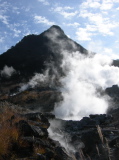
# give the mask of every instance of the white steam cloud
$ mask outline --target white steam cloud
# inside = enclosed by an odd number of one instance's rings
[[[49,69],[47,69],[43,74],[39,73],[36,73],[35,76],[33,76],[31,80],[26,84],[22,85],[20,89],[18,90],[21,92],[27,90],[30,86],[30,88],[34,88],[34,87],[38,86],[42,87],[43,85],[43,87],[47,85],[49,81]]]
[[[68,151],[75,151],[75,150],[71,144],[69,144],[70,139],[69,135],[64,132],[63,133],[62,126],[62,125],[60,121],[56,120],[50,120],[50,127],[48,129],[49,134],[50,138],[55,140],[59,142],[61,145],[62,146]]]
[[[118,84],[119,86],[119,69],[118,67],[110,66],[112,61],[109,57],[100,55],[101,54],[97,54],[92,57],[86,57],[79,53],[80,52],[75,52],[71,54],[65,52],[63,53],[64,57],[62,67],[65,71],[67,70],[66,76],[60,79],[61,84],[62,83],[63,87],[60,89],[62,93],[63,99],[63,101],[56,104],[54,111],[56,117],[63,119],[71,119],[76,120],[80,119],[85,116],[87,116],[91,114],[101,114],[106,113],[106,112],[108,108],[108,97],[100,94],[102,93],[97,91],[101,90],[99,91],[106,89],[104,88],[110,87],[114,84]]]
[[[29,81],[29,85],[33,88],[39,84],[39,85],[43,86],[47,84],[49,80],[49,70],[46,70],[44,74],[36,73],[34,77]]]
[[[48,66],[48,70],[47,68],[43,73],[35,73],[35,75],[30,79],[28,83],[22,85],[19,90],[21,92],[26,90],[30,88],[40,87],[44,87],[42,88],[47,87],[54,88],[56,86],[55,81],[58,76],[58,73],[56,69],[54,67],[53,70],[54,75],[51,76],[49,73],[51,71],[49,71],[51,66]]]
[[[12,76],[16,71],[15,70],[12,66],[10,67],[9,68],[6,64],[1,72],[1,75],[5,77],[9,77],[8,78]]]

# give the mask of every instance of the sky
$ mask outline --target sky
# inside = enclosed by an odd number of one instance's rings
[[[117,59],[119,55],[119,0],[19,0],[21,1],[15,0],[0,0],[0,55],[12,46],[13,46],[21,40],[25,36],[31,34],[39,34],[46,30],[53,25],[58,25],[64,30],[65,34],[78,43],[87,49],[94,52],[104,54],[111,56],[115,59]]]

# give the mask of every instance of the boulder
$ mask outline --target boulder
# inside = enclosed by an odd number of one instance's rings
[[[97,154],[96,148],[96,144],[102,143],[101,142],[101,140],[98,133],[96,129],[92,129],[94,130],[90,130],[82,134],[82,135],[81,139],[85,146],[83,150],[84,152],[84,153],[88,154],[95,153],[96,152]]]
[[[49,112],[44,112],[43,115],[48,119],[55,119],[55,115]]]
[[[96,125],[109,124],[111,121],[112,123],[113,117],[112,115],[100,114],[99,115],[97,114],[94,115],[90,115],[89,117],[91,117],[89,118],[95,121],[96,123]]]
[[[41,154],[37,153],[37,157],[36,160],[47,160],[45,156]]]
[[[37,121],[41,122],[41,121],[45,123],[49,123],[48,120],[42,113],[38,112],[36,113],[30,113],[23,115],[29,120]]]
[[[109,146],[112,147],[117,147],[118,149],[119,143],[119,137],[117,137],[113,138],[109,143]]]
[[[54,152],[50,149],[46,148],[46,153],[43,155],[45,155],[47,160],[51,160],[54,156]]]
[[[68,154],[64,148],[62,147],[56,147],[55,152],[56,152],[56,156],[55,159],[60,160],[73,160]]]
[[[38,132],[32,127],[27,123],[28,122],[24,120],[20,120],[17,124],[16,122],[16,127],[17,127],[19,131],[22,136],[30,136],[39,137],[40,136]]]
[[[44,137],[42,136],[48,137],[48,132],[46,128],[44,128],[37,126],[31,126],[32,129],[36,131],[39,135],[39,136]]]

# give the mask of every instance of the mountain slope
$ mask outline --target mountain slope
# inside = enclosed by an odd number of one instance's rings
[[[12,67],[11,66],[15,69],[17,74],[16,73],[13,77],[14,79],[18,79],[22,77],[28,78],[31,76],[33,76],[33,73],[38,72],[42,73],[42,71],[46,68],[46,64],[51,62],[52,61],[54,62],[56,66],[59,66],[60,62],[61,64],[62,54],[61,55],[62,50],[64,50],[70,52],[74,51],[78,51],[82,53],[83,54],[88,54],[88,51],[78,44],[72,40],[68,38],[60,27],[55,25],[53,26],[44,32],[39,35],[30,35],[26,36],[18,43],[10,49],[1,55],[0,56],[0,70],[3,70],[3,68],[6,64],[8,67]],[[6,77],[2,76],[1,79],[4,79]]]

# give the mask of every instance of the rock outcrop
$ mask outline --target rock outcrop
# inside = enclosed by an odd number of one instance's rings
[[[39,112],[35,113],[25,113],[27,114],[19,113],[13,113],[10,109],[8,114],[6,111],[2,113],[3,115],[7,113],[6,121],[5,118],[1,119],[0,123],[0,160],[8,159],[11,160],[17,160],[15,159],[22,160],[27,160],[31,159],[38,160],[52,160],[50,159],[59,160],[71,160],[73,159],[71,155],[67,152],[65,148],[62,147],[58,141],[52,140],[49,136],[48,129],[50,125],[49,120],[46,118],[54,118],[54,115],[50,113],[45,113],[45,115]],[[11,115],[9,117],[8,115],[11,111]],[[6,140],[8,142],[4,143]],[[5,140],[2,142],[1,140]]]
[[[18,110],[18,106],[13,105],[9,103],[5,103],[1,102],[0,105],[0,159],[2,160],[6,159],[13,160],[17,160],[15,159],[21,160],[25,159],[26,160],[32,159],[37,160],[78,160],[82,159],[89,160],[87,159],[98,160],[119,160],[118,154],[119,132],[119,124],[115,113],[112,112],[113,116],[104,114],[98,115],[90,115],[89,117],[85,117],[79,121],[64,120],[58,119],[51,113],[47,112],[43,113],[39,112],[30,112],[27,110],[23,110],[22,108]],[[116,111],[116,112],[118,116],[118,112]],[[7,106],[7,108],[4,107]]]
[[[118,143],[119,129],[117,125],[117,120],[111,115],[102,114],[100,115],[90,115],[90,117],[85,117],[79,121],[68,121],[57,119],[53,121],[51,121],[51,125],[53,123],[51,126],[54,134],[52,135],[52,139],[54,135],[55,136],[59,135],[58,139],[61,142],[65,141],[65,146],[70,153],[71,154],[72,149],[74,154],[77,160],[84,159],[89,160],[87,159],[98,160],[104,160],[113,159],[118,160],[119,157],[115,155],[118,149]],[[61,125],[60,129],[55,126],[58,126],[59,128],[59,124]]]

